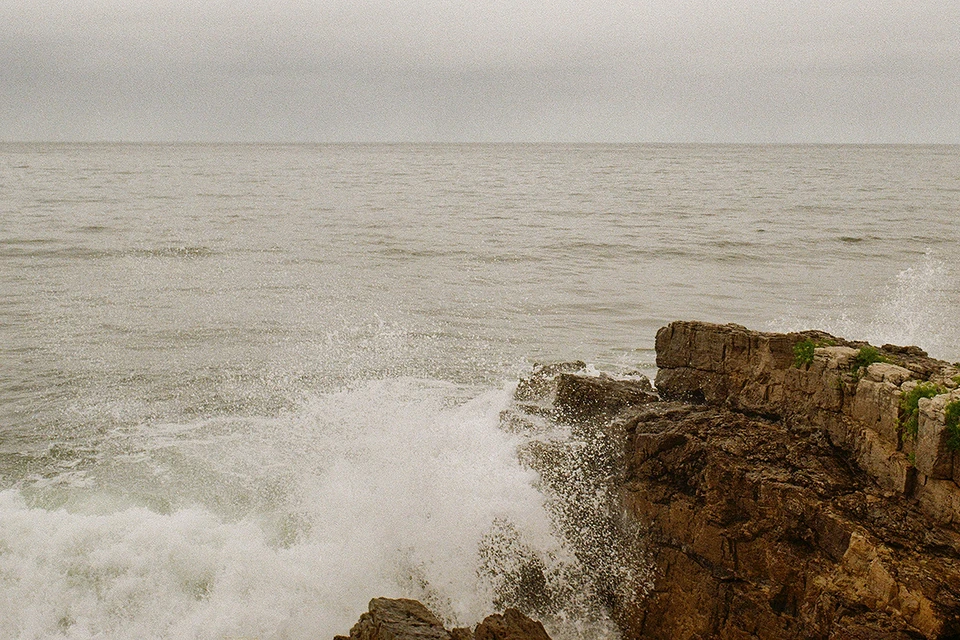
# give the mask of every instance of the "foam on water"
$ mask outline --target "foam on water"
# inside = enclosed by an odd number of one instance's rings
[[[876,342],[903,345],[919,345],[937,357],[953,360],[960,358],[960,346],[957,342],[956,299],[951,299],[950,290],[955,284],[952,276],[943,260],[938,259],[929,249],[917,264],[899,272],[893,285],[885,292],[875,316],[865,327],[867,335]]]
[[[78,478],[74,469],[59,482],[25,482],[0,494],[0,637],[21,638],[318,638],[346,632],[373,596],[421,598],[452,624],[473,624],[494,610],[494,584],[479,571],[481,542],[505,522],[527,548],[555,559],[571,556],[554,534],[535,473],[521,466],[515,453],[520,439],[499,429],[499,413],[509,397],[508,389],[480,392],[453,384],[409,379],[372,381],[314,398],[299,410],[268,419],[211,418],[188,424],[146,425],[109,434],[99,461]],[[595,630],[581,630],[585,637],[598,637]]]

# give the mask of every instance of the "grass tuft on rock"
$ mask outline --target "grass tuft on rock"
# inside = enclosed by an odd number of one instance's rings
[[[960,400],[955,400],[945,405],[945,424],[948,434],[947,447],[954,451],[960,450]]]
[[[931,398],[946,391],[941,386],[931,382],[922,382],[907,393],[902,395],[900,401],[900,408],[902,412],[900,423],[906,433],[916,440],[918,434],[919,422],[919,408],[918,403],[921,398]]]
[[[799,368],[809,365],[813,362],[815,349],[817,345],[813,340],[806,339],[794,345],[793,350],[795,357],[794,367]]]
[[[878,362],[890,362],[887,358],[882,355],[878,349],[869,345],[867,345],[860,348],[853,360],[851,368],[854,372]]]

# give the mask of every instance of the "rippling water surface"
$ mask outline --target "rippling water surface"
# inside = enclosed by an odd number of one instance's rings
[[[608,371],[654,370],[653,333],[669,320],[694,318],[775,330],[821,328],[850,338],[920,345],[939,358],[960,361],[960,230],[960,147],[826,146],[506,146],[6,145],[0,157],[0,637],[125,638],[321,638],[346,631],[373,595],[427,598],[450,620],[469,625],[491,610],[493,597],[478,568],[478,545],[506,521],[529,548],[562,564],[566,545],[554,533],[536,477],[515,459],[521,437],[497,427],[512,381],[535,361],[580,358]],[[607,626],[579,627],[560,613],[554,627],[564,637],[613,635]]]

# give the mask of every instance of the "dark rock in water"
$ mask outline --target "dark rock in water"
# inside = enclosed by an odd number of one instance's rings
[[[609,376],[588,376],[562,373],[557,376],[555,406],[558,413],[564,419],[580,423],[594,420],[611,418],[626,407],[655,402],[659,399],[650,382],[645,376],[629,379],[616,379]]]
[[[496,607],[513,607],[543,615],[574,610],[590,617],[602,611],[618,618],[627,617],[648,588],[649,578],[642,551],[636,546],[637,530],[626,518],[621,499],[626,430],[619,413],[659,400],[649,380],[639,372],[619,379],[605,374],[570,373],[559,371],[554,378],[553,402],[540,408],[538,416],[551,416],[553,428],[543,429],[544,440],[527,442],[518,449],[521,461],[539,473],[541,486],[549,496],[553,524],[576,557],[576,565],[568,567],[561,581],[543,571],[535,557],[511,569],[491,572],[498,577]],[[527,402],[516,402],[512,410],[528,415]],[[566,438],[556,439],[557,433],[568,433]]]
[[[376,598],[370,601],[367,613],[362,614],[358,622],[350,631],[349,640],[452,640],[451,633],[446,630],[440,620],[435,616],[419,601],[407,599],[396,599]],[[334,640],[344,640],[345,636],[337,636]]]
[[[465,628],[456,628],[451,631],[446,630],[440,620],[417,600],[376,598],[370,601],[368,612],[363,614],[348,636],[336,636],[333,640],[550,640],[542,625],[514,609],[507,609],[503,615],[488,616],[473,632]]]
[[[582,361],[567,362],[535,365],[530,375],[520,380],[514,395],[516,400],[520,402],[552,402],[556,391],[556,378],[559,374],[583,372],[586,368],[586,364]]]
[[[533,620],[514,609],[507,609],[503,615],[492,615],[486,618],[476,629],[474,635],[474,640],[550,640],[542,624]]]

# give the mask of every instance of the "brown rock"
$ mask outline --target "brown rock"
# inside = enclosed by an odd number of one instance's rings
[[[599,376],[591,376],[562,373],[557,376],[555,406],[558,413],[562,418],[580,423],[596,420],[608,420],[626,407],[655,402],[659,399],[650,382],[645,376],[622,380],[603,375]]]
[[[516,400],[522,402],[552,401],[556,391],[556,377],[562,373],[572,373],[583,372],[586,368],[586,364],[582,361],[567,362],[535,365],[530,375],[521,379],[514,394]]]
[[[490,615],[472,632],[467,628],[455,628],[449,631],[444,628],[440,620],[417,600],[376,598],[370,601],[367,613],[362,614],[358,622],[350,631],[350,636],[335,636],[334,640],[550,640],[541,623],[534,621],[517,610],[508,608],[503,615]]]
[[[954,475],[953,461],[954,453],[948,444],[950,434],[945,425],[944,414],[945,407],[949,402],[960,398],[960,393],[955,391],[929,399],[923,398],[919,400],[919,410],[918,433],[915,448],[917,470],[931,478],[944,479],[952,479]]]
[[[503,615],[492,615],[483,620],[476,629],[474,634],[475,640],[550,640],[542,624],[529,618],[515,609],[507,608]]]
[[[592,429],[624,447],[621,470],[603,469],[608,478],[620,478],[619,508],[640,533],[638,554],[650,561],[654,585],[638,599],[610,600],[611,616],[620,626],[624,639],[747,638],[759,639],[842,638],[960,638],[960,490],[953,480],[958,474],[957,455],[945,449],[942,415],[945,396],[922,404],[920,441],[903,436],[898,398],[918,380],[931,380],[948,387],[958,369],[928,357],[920,349],[884,346],[881,354],[890,361],[854,370],[854,360],[864,345],[814,331],[786,334],[755,332],[740,326],[675,321],[657,333],[657,391],[667,401],[651,402],[646,389],[624,389],[604,379],[558,373],[554,398],[557,414],[580,427],[579,438]],[[797,364],[793,347],[805,339],[816,343],[812,362]],[[558,455],[556,447],[531,447],[542,467]],[[543,474],[553,485],[564,479]]]
[[[349,640],[452,640],[451,634],[445,629],[440,621],[422,604],[416,600],[376,598],[370,601],[367,613],[362,614],[358,622],[350,631]]]
[[[842,629],[856,629],[856,637],[951,637],[960,615],[960,535],[942,529],[931,539],[928,519],[907,500],[877,488],[818,432],[799,433],[775,421],[758,419],[720,408],[663,403],[640,413],[629,425],[629,458],[624,494],[625,506],[646,533],[657,578],[640,614],[623,621],[624,638],[748,637],[776,639],[844,637]]]
[[[920,380],[929,380],[948,388],[956,387],[957,367],[931,358],[918,348],[884,345],[879,354],[888,360],[854,371],[854,358],[866,343],[849,341],[817,331],[786,334],[756,332],[737,325],[716,325],[700,322],[674,322],[657,333],[658,390],[665,399],[701,402],[777,419],[804,429],[817,428],[827,434],[834,445],[845,450],[851,460],[885,488],[911,496],[928,479],[960,478],[953,462],[955,454],[947,449],[940,404],[923,412],[919,439],[904,434],[900,422],[899,398]],[[816,343],[813,361],[797,366],[792,349],[804,339]],[[944,518],[942,489],[938,487],[936,500],[921,500],[921,505],[929,505],[930,517]],[[960,521],[952,517],[936,521],[941,525]]]

